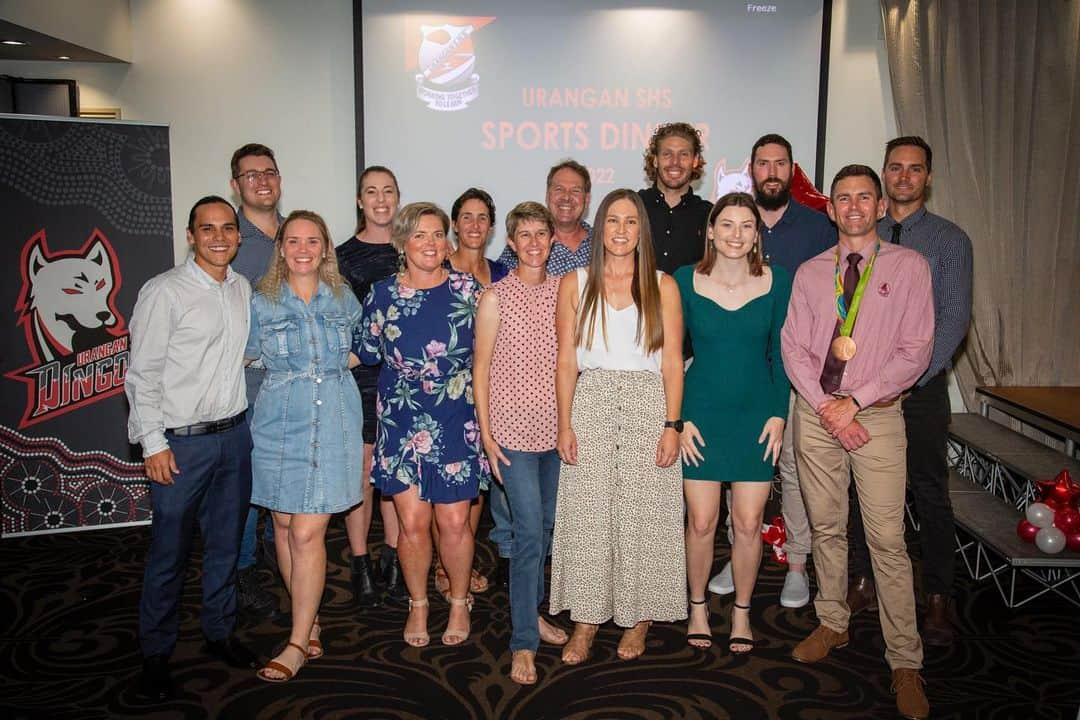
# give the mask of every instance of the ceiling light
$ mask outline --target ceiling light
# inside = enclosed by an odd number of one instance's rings
[[[72,59],[70,57],[65,55],[62,55],[57,57],[58,60],[68,60]]]
[[[0,44],[11,46],[22,46],[28,44],[22,41],[14,40],[4,40],[0,42]]]

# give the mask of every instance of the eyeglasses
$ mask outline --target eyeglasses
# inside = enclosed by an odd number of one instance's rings
[[[264,179],[268,182],[274,181],[280,177],[279,172],[274,169],[269,169],[262,171],[250,171],[234,176],[234,179],[242,180],[249,185],[255,185],[260,179]]]

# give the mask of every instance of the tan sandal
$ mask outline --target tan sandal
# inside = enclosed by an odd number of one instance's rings
[[[265,666],[258,670],[256,674],[259,679],[271,683],[283,683],[292,679],[306,663],[308,658],[307,651],[301,646],[295,643],[289,642],[286,647],[278,656],[279,657],[291,647],[301,652],[302,660],[297,667],[293,669],[275,660],[269,661]],[[280,673],[282,677],[274,677],[267,674],[268,670]]]
[[[599,626],[586,623],[577,623],[573,633],[563,650],[561,657],[563,663],[569,665],[576,665],[585,662],[589,657]]]
[[[312,628],[308,642],[308,647],[307,656],[308,660],[314,660],[320,658],[324,655],[324,649],[321,640],[321,626],[317,616],[314,622]]]
[[[473,567],[470,574],[470,591],[476,593],[482,593],[487,591],[490,586],[489,580],[486,576],[482,575]]]
[[[449,646],[455,646],[464,643],[468,638],[471,631],[471,622],[469,627],[464,630],[451,630],[448,621],[448,626],[442,637],[442,644]],[[451,606],[464,606],[470,614],[474,606],[472,595],[468,595],[464,598],[457,598],[449,597],[448,601]]]
[[[430,637],[428,632],[425,630],[421,632],[403,632],[403,638],[406,643],[413,647],[424,647],[428,645],[430,641]],[[410,615],[413,608],[422,607],[428,607],[429,603],[427,597],[417,600],[410,598],[408,602]]]
[[[636,659],[644,653],[645,649],[645,640],[652,621],[640,621],[635,626],[625,629],[617,647],[617,656],[622,660],[631,660]]]

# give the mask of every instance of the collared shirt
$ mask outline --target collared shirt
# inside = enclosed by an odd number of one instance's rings
[[[572,251],[560,242],[553,242],[551,252],[546,265],[546,272],[551,275],[561,276],[580,267],[587,267],[590,259],[591,251],[592,228],[586,221],[581,221],[581,226],[586,230],[586,236],[576,249]],[[518,261],[517,255],[508,244],[498,259],[509,271],[517,267]]]
[[[248,334],[251,290],[248,280],[230,268],[223,282],[216,282],[190,257],[186,262],[149,280],[141,289],[130,319],[131,354],[125,382],[125,390],[130,406],[128,432],[131,443],[142,443],[144,458],[169,448],[163,432],[167,429],[230,418],[244,411],[247,406],[243,369],[243,353]]]
[[[638,191],[647,211],[654,248],[657,268],[671,275],[678,267],[697,263],[703,257],[705,245],[705,227],[712,204],[694,193],[689,187],[675,207],[669,206],[662,192],[655,186]]]
[[[924,205],[901,222],[900,245],[919,251],[929,262],[934,292],[935,328],[933,352],[929,367],[917,384],[922,386],[939,373],[951,367],[952,358],[969,329],[972,303],[973,252],[970,239],[963,230],[953,223],[927,211]],[[887,214],[877,224],[879,237],[892,239],[892,226],[897,222]]]
[[[794,199],[790,199],[785,212],[773,227],[764,229],[762,233],[762,248],[767,264],[783,266],[793,277],[800,265],[809,259],[835,246],[838,241],[836,229],[826,214],[819,212],[800,203]]]
[[[246,217],[242,207],[237,209],[241,243],[236,256],[231,264],[232,269],[246,278],[254,288],[257,284],[258,280],[267,272],[273,252],[274,238],[267,235]],[[254,403],[265,373],[261,360],[246,367],[244,371],[248,402]],[[279,225],[285,220],[279,213],[277,217]]]
[[[915,251],[883,241],[867,283],[852,335],[858,352],[845,366],[838,394],[852,395],[861,407],[895,397],[912,386],[927,368],[931,356],[934,327],[933,295],[929,267],[925,259]],[[821,388],[820,378],[838,318],[835,288],[836,248],[831,248],[804,263],[796,273],[786,321],[781,332],[782,352],[785,370],[799,394],[815,409],[828,397]],[[863,273],[875,247],[871,245],[862,251],[858,269]],[[839,244],[839,253],[844,257],[851,251]]]
[[[267,272],[273,252],[274,238],[267,235],[246,217],[241,206],[237,211],[241,243],[236,256],[231,264],[232,269],[247,278],[252,286],[256,285],[261,276]],[[279,213],[277,217],[279,225],[285,220]]]

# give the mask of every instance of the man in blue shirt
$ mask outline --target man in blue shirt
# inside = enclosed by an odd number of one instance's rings
[[[232,265],[233,269],[248,279],[253,288],[269,266],[276,233],[282,220],[278,207],[281,195],[281,178],[273,151],[265,145],[250,143],[236,149],[231,160],[231,187],[241,202],[237,213],[241,243]],[[253,506],[248,510],[237,566],[238,603],[241,611],[254,618],[273,619],[279,615],[278,598],[262,587],[256,565],[258,509]],[[245,370],[245,382],[249,403],[253,406],[265,373],[261,366],[247,366]],[[272,524],[267,516],[264,537],[264,550],[270,563],[274,561]]]
[[[971,315],[973,255],[970,239],[957,225],[926,210],[925,205],[932,179],[932,149],[920,136],[894,138],[887,144],[882,178],[889,201],[887,213],[877,223],[879,237],[918,251],[929,261],[934,296],[935,328],[932,357],[929,368],[904,398],[902,406],[906,426],[908,483],[919,520],[922,586],[928,600],[922,631],[925,644],[933,646],[950,647],[954,632],[948,615],[954,574],[954,520],[949,496],[946,451],[947,433],[951,415],[947,375],[952,358],[967,333]],[[851,575],[847,600],[852,616],[875,602],[875,592],[861,516],[857,504],[852,506]]]
[[[790,192],[793,173],[792,147],[788,140],[779,134],[770,133],[759,138],[752,147],[750,166],[756,203],[763,222],[761,241],[764,258],[767,263],[785,268],[792,277],[803,262],[836,245],[838,238],[836,229],[826,215],[803,205],[793,198]],[[805,606],[810,600],[809,586],[806,574],[806,561],[811,549],[810,527],[799,484],[794,455],[792,427],[790,420],[786,423],[781,454],[777,465],[781,479],[782,511],[788,537],[783,549],[788,555],[788,569],[780,598],[782,607],[797,608]],[[709,590],[717,594],[729,594],[735,591],[730,562],[709,582]],[[730,513],[727,522],[729,542],[732,538]]]
[[[591,198],[591,179],[587,168],[572,159],[565,159],[549,169],[547,180],[546,204],[555,219],[555,229],[551,252],[546,266],[547,274],[559,276],[588,265],[591,251],[592,228],[584,219]],[[517,267],[517,256],[508,245],[499,257],[499,262],[511,269]]]

